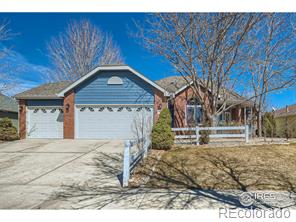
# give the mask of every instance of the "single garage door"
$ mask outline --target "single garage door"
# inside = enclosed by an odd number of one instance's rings
[[[75,123],[76,131],[76,138],[87,139],[133,139],[142,137],[141,135],[150,134],[153,121],[153,106],[149,105],[145,106],[76,106],[76,119]]]
[[[63,138],[63,111],[62,107],[28,107],[27,112],[27,138]]]

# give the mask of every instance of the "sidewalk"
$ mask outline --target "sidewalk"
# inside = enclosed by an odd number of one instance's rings
[[[91,188],[87,190],[80,189],[80,194],[77,188],[75,195],[71,196],[70,192],[74,191],[73,189],[64,192],[63,194],[64,198],[57,200],[48,201],[38,207],[44,209],[216,209],[222,207],[237,208],[246,208],[240,202],[241,191],[220,191],[210,190],[206,191],[198,190],[176,190],[154,189],[143,188],[127,189],[122,189],[114,187],[104,187],[99,188]],[[259,199],[251,206],[254,208],[288,208],[295,209],[296,200],[295,195],[288,192],[260,191],[257,193],[266,194],[265,200]],[[272,192],[275,198],[268,198]]]

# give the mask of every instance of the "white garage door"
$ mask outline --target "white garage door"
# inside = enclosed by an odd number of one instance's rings
[[[149,105],[150,106],[77,106],[75,115],[76,117],[75,122],[76,134],[76,138],[89,139],[130,139],[141,138],[143,134],[146,135],[150,133],[153,121],[153,106]]]
[[[63,138],[63,111],[61,107],[28,107],[27,114],[27,138]]]

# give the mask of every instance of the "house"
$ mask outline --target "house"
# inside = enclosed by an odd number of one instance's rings
[[[296,137],[296,104],[293,104],[280,109],[274,111],[274,117],[276,124],[276,135],[280,137],[286,137],[287,132],[289,137]]]
[[[200,116],[200,107],[197,103],[193,103],[190,88],[182,78],[172,77],[155,82],[150,80],[143,75],[127,65],[104,65],[96,68],[79,79],[74,82],[70,82],[48,83],[16,95],[19,102],[19,126],[20,138],[39,138],[90,139],[126,139],[138,137],[143,133],[150,132],[153,124],[158,118],[160,111],[165,107],[169,107],[172,112],[172,116],[174,120],[174,126],[186,126],[190,121],[194,120],[198,125]],[[246,107],[240,106],[230,112],[230,118],[243,123],[243,108],[246,114]],[[170,84],[173,79],[177,85],[174,89]]]
[[[172,76],[157,81],[155,82],[169,92],[172,96],[168,101],[168,105],[171,111],[173,118],[173,127],[184,127],[200,125],[202,122],[202,109],[200,104],[198,100],[194,98],[193,91],[190,85],[192,84],[188,78],[187,81],[184,77],[180,76]],[[218,125],[235,125],[250,124],[252,116],[253,108],[254,104],[243,97],[234,92],[227,90],[226,95],[222,95],[227,97],[227,106],[233,105],[233,107],[226,111],[222,113],[219,117],[218,121]]]
[[[16,101],[12,98],[4,95],[0,93],[0,120],[6,117],[8,117],[12,122],[15,127],[18,128],[18,106],[17,101]]]
[[[45,84],[14,96],[19,100],[19,126],[20,138],[39,138],[90,139],[122,139],[133,138],[137,136],[145,130],[150,131],[154,120],[156,121],[160,110],[165,106],[168,95],[164,89],[129,66],[123,65],[107,65],[96,68],[79,79],[74,82],[62,82]]]

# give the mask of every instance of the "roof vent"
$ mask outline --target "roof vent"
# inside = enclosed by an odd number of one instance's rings
[[[120,77],[116,76],[113,76],[109,78],[107,84],[110,85],[122,85],[123,83],[122,79]]]

